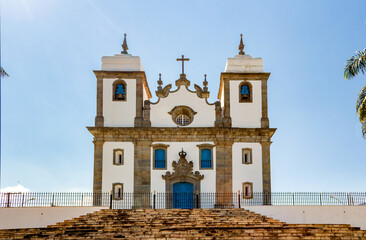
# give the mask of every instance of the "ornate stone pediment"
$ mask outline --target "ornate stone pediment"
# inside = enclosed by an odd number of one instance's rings
[[[156,91],[156,95],[159,97],[164,98],[168,96],[170,92],[170,89],[173,87],[171,86],[173,85],[169,84],[166,86],[161,90],[160,91]]]
[[[203,174],[202,176],[198,171],[193,172],[193,162],[191,161],[188,162],[186,159],[186,152],[183,151],[183,148],[182,150],[179,154],[180,158],[177,163],[175,160],[172,164],[172,165],[174,172],[172,173],[169,171],[166,172],[166,175],[162,175],[162,178],[167,181],[170,181],[175,179],[178,180],[182,181],[190,179],[194,181],[198,181],[198,182],[204,178]]]
[[[188,88],[190,85],[190,81],[186,78],[186,74],[182,73],[180,76],[180,78],[175,81],[176,86],[179,87],[180,85],[184,85]]]
[[[196,91],[197,96],[201,98],[208,98],[209,96],[209,92],[207,91],[203,91],[201,87],[196,84],[194,84],[194,87]]]

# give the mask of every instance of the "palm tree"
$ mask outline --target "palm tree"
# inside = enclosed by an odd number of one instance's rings
[[[344,77],[348,80],[356,76],[360,73],[364,74],[365,72],[366,74],[366,49],[362,50],[364,51],[357,51],[355,55],[348,59],[344,68]],[[366,84],[361,90],[358,95],[357,101],[356,104],[356,112],[362,125],[362,129],[363,137],[366,138]]]
[[[9,76],[1,66],[1,74],[0,72],[1,76],[1,77],[5,77]]]

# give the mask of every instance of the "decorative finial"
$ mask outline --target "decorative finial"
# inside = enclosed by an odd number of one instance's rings
[[[123,51],[122,50],[121,54],[128,54],[127,50],[129,50],[128,45],[127,47],[126,33],[124,35],[124,40],[122,45]]]
[[[163,81],[161,79],[161,73],[159,73],[159,80],[157,81],[158,85],[158,91],[162,91],[162,87]]]
[[[186,153],[183,149],[183,147],[181,152],[179,152],[179,156],[182,158],[185,158],[187,154]]]
[[[208,91],[207,84],[208,86],[208,83],[206,79],[206,76],[208,75],[204,74],[204,78],[203,85],[204,86],[203,91],[206,92]]]
[[[243,51],[244,49],[243,39],[242,38],[243,34],[240,34],[241,38],[239,46],[238,50],[239,49],[240,50],[239,53],[239,55],[245,55],[245,52]]]

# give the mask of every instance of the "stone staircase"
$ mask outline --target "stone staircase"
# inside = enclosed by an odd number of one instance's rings
[[[346,224],[287,224],[271,218],[242,209],[194,209],[190,210],[180,209],[164,209],[154,210],[150,209],[132,210],[111,210],[107,209],[85,215],[44,228],[0,230],[0,239],[119,239],[123,238],[128,239],[333,239],[366,239],[366,232]]]

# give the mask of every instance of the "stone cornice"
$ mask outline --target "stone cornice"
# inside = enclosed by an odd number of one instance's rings
[[[147,93],[149,100],[152,96],[152,95],[149,88],[145,72],[143,71],[108,71],[98,70],[94,70],[94,73],[97,78],[101,77],[102,78],[113,78],[132,79],[136,79],[137,77],[141,77],[143,80],[144,86]]]
[[[218,99],[221,100],[221,93],[223,89],[223,86],[224,80],[260,80],[260,81],[264,80],[268,80],[270,73],[263,72],[259,73],[239,73],[227,72],[223,72],[221,73],[219,89],[218,94]]]
[[[227,142],[231,143],[236,142],[257,142],[270,141],[277,128],[222,128],[216,127],[194,128],[183,128],[145,127],[134,127],[136,128],[128,127],[86,127],[96,139],[104,141],[121,141],[134,142],[142,140],[140,139],[153,142],[171,142],[175,141],[180,142],[198,142],[213,141],[219,143]]]

